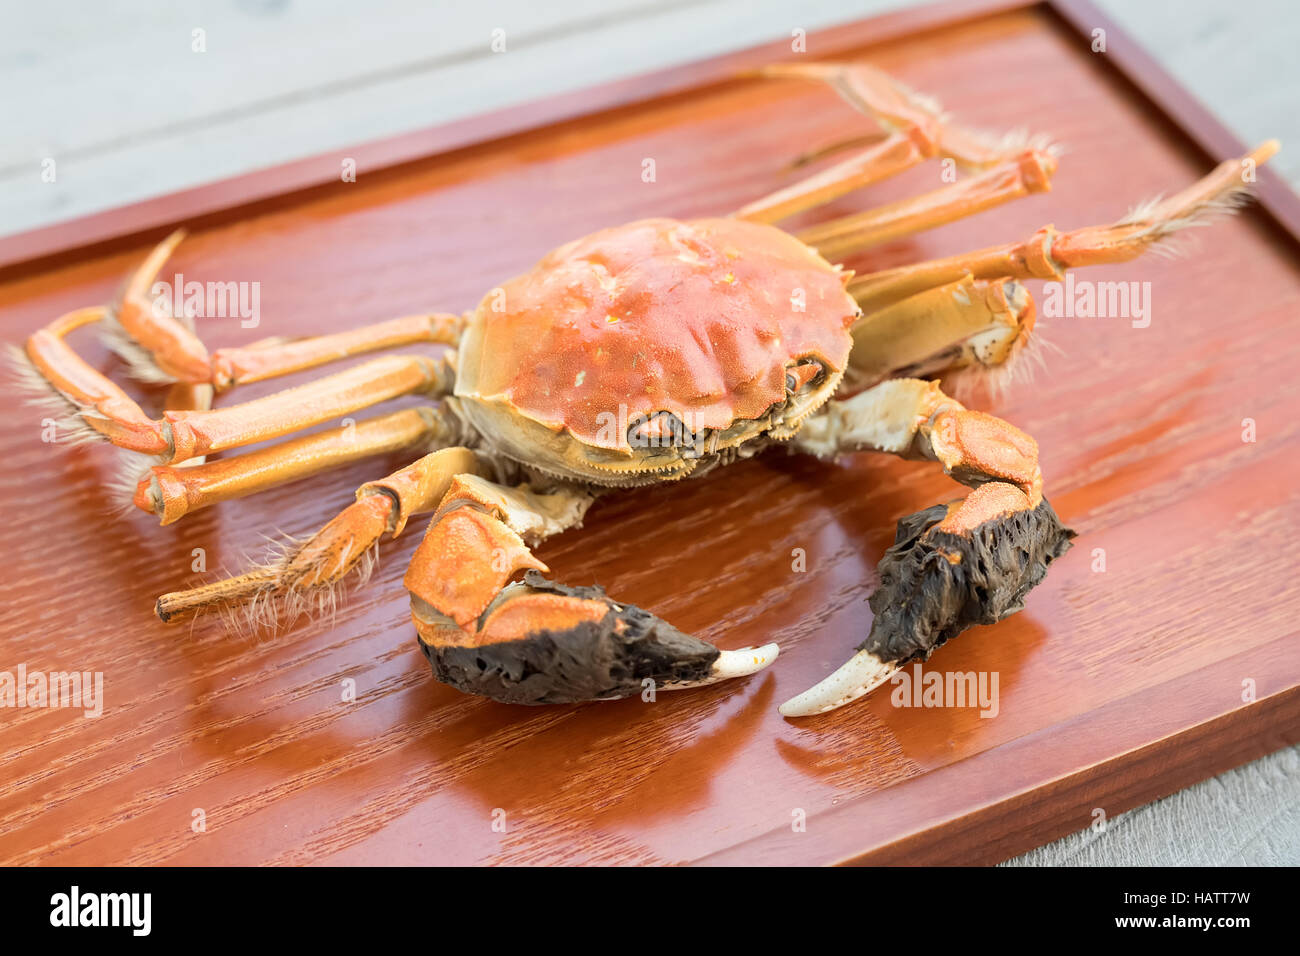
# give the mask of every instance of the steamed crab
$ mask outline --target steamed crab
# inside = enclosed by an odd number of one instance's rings
[[[1070,267],[1126,260],[1241,194],[1243,162],[1263,162],[1277,147],[1270,142],[1168,199],[1148,204],[1113,225],[1061,232],[1047,226],[1021,242],[857,277],[833,262],[877,242],[938,225],[1048,186],[1057,158],[1045,143],[983,136],[950,124],[932,103],[863,63],[769,67],[767,75],[825,80],[881,130],[831,147],[849,157],[720,219],[648,219],[600,231],[561,246],[464,315],[420,314],[321,337],[208,351],[184,318],[155,307],[147,291],[180,235],[165,240],[135,272],[116,303],[67,314],[28,339],[25,355],[40,382],[53,386],[95,436],[158,459],[134,490],[134,503],[169,524],[200,508],[367,456],[403,447],[424,453],[408,466],[359,488],[356,500],[305,542],[242,574],[159,597],[155,611],[165,622],[213,605],[297,612],[333,599],[333,586],[365,566],[380,538],[397,536],[415,516],[432,515],[404,579],[421,648],[442,682],[505,702],[536,704],[615,698],[657,687],[693,686],[755,673],[777,657],[776,645],[723,651],[595,588],[555,584],[531,549],[548,536],[576,527],[597,495],[700,475],[773,446],[825,457],[863,449],[935,461],[971,492],[903,519],[881,566],[870,634],[844,667],[780,708],[788,717],[827,711],[859,697],[970,625],[994,622],[1017,610],[1072,538],[1045,498],[1035,441],[1006,421],[966,407],[940,390],[936,378],[957,368],[978,372],[1009,368],[1033,334],[1035,307],[1020,279],[1059,279]],[[789,234],[773,224],[932,157],[948,158],[976,174],[921,196]],[[157,420],[76,355],[64,339],[72,330],[98,321],[139,378],[172,384],[164,416]],[[392,353],[268,397],[213,410],[212,393],[368,352],[421,342],[451,346],[440,358]],[[285,435],[406,394],[428,395],[430,403],[213,461],[206,457]]]

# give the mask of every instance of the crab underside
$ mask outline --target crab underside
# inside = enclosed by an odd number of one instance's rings
[[[1049,225],[1020,242],[856,277],[835,263],[872,245],[933,227],[1048,187],[1057,159],[1050,145],[1027,138],[983,136],[948,123],[934,104],[863,63],[771,66],[767,76],[824,80],[879,127],[800,158],[835,162],[721,219],[645,219],[567,243],[462,316],[438,313],[409,316],[330,335],[208,351],[189,323],[150,298],[152,282],[181,237],[169,236],[131,277],[117,302],[67,314],[31,336],[21,357],[30,379],[74,412],[78,431],[157,460],[132,490],[134,504],[169,524],[194,511],[363,458],[407,448],[414,462],[357,490],[357,500],[310,537],[246,573],[160,596],[155,610],[165,622],[208,608],[241,609],[258,623],[332,606],[335,588],[349,575],[366,572],[379,540],[399,534],[413,516],[432,516],[404,579],[419,640],[437,678],[462,690],[517,704],[564,703],[706,684],[755,672],[777,657],[775,645],[724,652],[594,588],[555,584],[531,549],[548,536],[579,525],[596,496],[700,474],[774,446],[827,458],[863,449],[934,461],[970,490],[966,497],[905,517],[881,565],[870,633],[846,665],[781,708],[788,717],[828,711],[860,696],[971,625],[990,624],[1018,610],[1072,537],[1043,496],[1036,442],[1013,426],[945,395],[935,380],[945,373],[1004,376],[1024,353],[1034,328],[1034,305],[1021,279],[1060,279],[1068,268],[1129,260],[1183,227],[1233,207],[1243,192],[1242,172],[1273,155],[1272,141],[1167,199],[1146,204],[1113,225],[1058,232]],[[930,193],[790,233],[774,224],[936,156],[972,172]],[[80,359],[65,340],[73,330],[97,322],[139,379],[169,385],[163,418],[153,420],[123,391]],[[394,352],[254,401],[212,409],[214,393],[357,355],[414,344],[449,345],[439,357]],[[224,454],[414,393],[430,402],[238,454]]]

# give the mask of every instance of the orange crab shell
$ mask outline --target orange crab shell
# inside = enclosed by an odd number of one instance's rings
[[[584,444],[631,454],[626,428],[609,425],[664,411],[677,415],[692,431],[728,428],[734,421],[757,418],[785,397],[786,365],[816,357],[835,375],[844,370],[851,344],[849,328],[860,310],[844,289],[848,276],[798,240],[775,227],[732,219],[675,220],[646,219],[594,233],[553,250],[531,270],[488,294],[468,320],[455,394],[510,408],[556,432],[567,431]]]

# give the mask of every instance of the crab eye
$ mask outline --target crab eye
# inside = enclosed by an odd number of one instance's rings
[[[808,359],[788,368],[785,377],[786,390],[792,394],[797,392],[809,384],[819,382],[825,374],[825,366],[819,361],[815,359]]]
[[[677,415],[667,411],[660,411],[646,419],[634,421],[628,428],[627,437],[628,442],[633,448],[690,446],[694,444],[694,435]]]

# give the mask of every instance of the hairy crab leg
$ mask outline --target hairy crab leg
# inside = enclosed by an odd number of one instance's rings
[[[875,616],[870,634],[849,662],[809,690],[780,706],[782,714],[792,717],[822,713],[847,704],[887,680],[897,668],[914,659],[927,659],[937,647],[972,625],[993,623],[1021,609],[1026,594],[1043,579],[1049,564],[1067,551],[1074,533],[1063,527],[1043,494],[1036,442],[1001,419],[971,410],[943,394],[936,382],[894,378],[845,401],[835,400],[808,422],[793,443],[797,450],[824,457],[864,449],[939,461],[947,474],[975,489],[969,496],[949,505],[939,505],[900,520],[895,543],[880,562],[881,585],[869,600]]]
[[[610,599],[600,587],[567,587],[541,577],[547,568],[529,548],[550,535],[579,524],[593,497],[573,485],[538,491],[526,486],[509,488],[469,475],[454,479],[404,577],[421,646],[437,678],[461,690],[508,703],[543,704],[618,698],[655,690],[700,686],[757,672],[777,657],[776,645],[727,651],[685,634],[642,609]],[[526,572],[523,581],[510,582],[521,571]]]
[[[937,152],[970,169],[985,169],[998,164],[1031,144],[1033,138],[1023,133],[995,136],[948,122],[939,103],[932,97],[915,91],[883,71],[863,62],[779,63],[761,68],[760,74],[769,78],[797,78],[827,83],[851,106],[861,114],[874,118],[886,129],[925,129],[938,144]],[[857,138],[822,147],[817,154],[822,155],[839,150]]]
[[[101,321],[107,310],[103,307],[92,307],[65,314],[30,336],[21,352],[15,351],[14,358],[24,386],[39,395],[38,389],[51,387],[74,410],[89,429],[118,446],[151,455],[164,455],[170,450],[170,440],[165,423],[151,419],[123,390],[84,361],[66,342],[65,337],[74,330]]]
[[[185,236],[185,230],[177,230],[160,242],[128,279],[118,300],[105,316],[106,326],[114,332],[119,332],[117,347],[128,354],[124,356],[143,371],[149,380],[206,383],[210,379],[208,350],[185,321],[173,315],[169,309],[156,308],[150,293],[158,273]]]
[[[1242,172],[1265,162],[1279,149],[1276,141],[1267,141],[1242,158],[1227,160],[1192,186],[1164,200],[1142,205],[1111,226],[1089,227],[1063,233],[1048,225],[1026,240],[856,277],[847,286],[865,312],[870,313],[928,289],[956,281],[969,274],[978,279],[1010,278],[1059,280],[1070,267],[1130,261],[1180,230],[1206,221],[1217,213],[1231,211],[1248,189]]]
[[[309,383],[248,402],[214,410],[203,407],[165,410],[161,420],[152,420],[121,389],[91,367],[72,350],[63,337],[72,330],[99,320],[105,310],[97,307],[68,314],[28,338],[24,356],[37,375],[26,377],[51,384],[73,407],[89,427],[118,447],[159,457],[172,464],[211,453],[284,435],[408,393],[439,395],[449,392],[454,375],[449,360],[406,355],[384,356]]]
[[[243,608],[254,623],[273,623],[334,604],[334,590],[352,571],[366,571],[372,550],[384,534],[398,535],[411,515],[432,510],[442,498],[456,475],[490,470],[487,462],[469,448],[455,447],[433,452],[377,482],[367,483],[357,490],[357,500],[304,542],[259,568],[194,588],[162,595],[155,606],[159,618],[169,622],[207,607]]]
[[[184,230],[177,230],[160,243],[128,279],[122,294],[106,315],[109,346],[123,356],[136,376],[146,381],[213,385],[217,391],[303,370],[356,355],[412,344],[457,344],[463,317],[445,313],[416,314],[384,321],[342,332],[297,339],[269,339],[249,346],[219,349],[210,354],[187,320],[175,316],[149,295],[158,273],[184,237]]]
[[[428,406],[389,413],[284,442],[265,449],[195,465],[193,459],[176,465],[154,465],[138,484],[132,502],[142,510],[158,515],[165,526],[195,511],[225,500],[248,496],[365,458],[422,445],[426,448],[453,445],[463,432],[458,420],[442,406]]]
[[[967,275],[957,281],[926,290],[877,311],[865,314],[852,326],[853,344],[840,395],[848,395],[889,378],[928,376],[969,366],[988,369],[1007,364],[1026,342],[1035,325],[1036,309],[1027,288],[1017,280],[1005,279],[990,281],[976,280]]]
[[[864,64],[813,63],[809,64],[775,64],[757,71],[763,77],[812,79],[828,83],[855,109],[877,120],[887,132],[884,138],[828,168],[744,206],[736,216],[769,224],[815,207],[890,176],[935,156],[950,157],[965,166],[982,170],[1010,159],[1030,145],[1024,138],[1003,140],[949,125],[933,101],[910,90],[882,72]],[[819,152],[822,156],[839,150],[843,144],[836,144]]]
[[[832,261],[869,247],[946,224],[1029,194],[1049,191],[1051,177],[1056,169],[1056,160],[1049,152],[1030,150],[1018,157],[971,178],[961,180],[928,193],[822,223],[798,233],[798,238]]]
[[[456,344],[461,329],[462,317],[439,313],[409,316],[339,333],[293,340],[268,340],[245,347],[219,350],[212,355],[185,322],[153,304],[148,294],[161,267],[184,235],[178,230],[157,246],[129,279],[115,305],[76,310],[58,318],[28,338],[23,351],[14,355],[22,382],[38,396],[64,400],[91,431],[124,448],[177,462],[219,449],[215,444],[203,450],[174,447],[193,439],[203,445],[204,435],[187,433],[191,420],[209,429],[269,407],[263,403],[243,410],[210,411],[214,392],[242,383],[260,381],[368,352],[410,344]],[[436,366],[428,358],[381,359],[347,372],[294,395],[294,399],[324,400],[324,418],[330,418],[328,390],[344,390],[360,381],[375,388],[375,402],[429,386],[442,393],[449,389],[451,363],[447,356]],[[124,391],[83,360],[65,339],[73,330],[100,323],[109,346],[126,360],[133,374],[144,381],[171,384],[162,420],[152,420]],[[346,409],[339,407],[344,413],[374,402],[365,401]],[[298,425],[262,437],[294,430]]]

